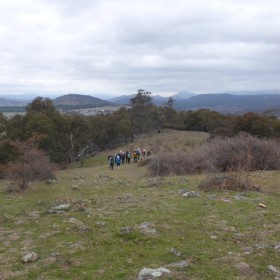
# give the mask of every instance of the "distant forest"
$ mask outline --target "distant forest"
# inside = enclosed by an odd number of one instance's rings
[[[103,114],[95,116],[69,115],[63,114],[57,109],[49,98],[37,97],[27,106],[26,115],[15,115],[8,119],[0,112],[0,164],[5,165],[18,159],[22,152],[19,148],[18,143],[28,143],[46,154],[53,163],[66,164],[93,155],[102,150],[114,148],[121,144],[131,142],[135,136],[144,133],[157,133],[166,128],[181,130],[209,132],[210,137],[233,137],[242,131],[261,138],[280,139],[280,120],[268,112],[261,115],[250,112],[240,116],[234,115],[226,115],[207,109],[202,109],[194,111],[177,111],[173,108],[174,99],[170,98],[163,106],[157,106],[152,102],[151,93],[141,89],[130,101],[131,108],[122,108],[111,114]]]

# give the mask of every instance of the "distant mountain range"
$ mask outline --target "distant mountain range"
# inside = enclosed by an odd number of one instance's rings
[[[212,110],[226,114],[242,114],[246,112],[250,112],[263,113],[269,110],[275,110],[272,112],[276,115],[280,115],[280,90],[260,90],[258,91],[244,91],[219,93],[197,94],[189,92],[179,92],[171,97],[175,100],[174,104],[174,108],[178,110],[195,110],[203,108]],[[123,95],[106,100],[89,95],[77,94],[68,94],[54,98],[53,101],[56,107],[64,109],[73,109],[97,107],[111,106],[128,105],[131,98],[135,97],[135,94],[131,95]],[[17,106],[25,106],[33,100],[18,99],[14,97],[0,97],[0,107]],[[158,106],[161,106],[168,101],[169,97],[163,97],[159,95],[151,95],[153,103]]]

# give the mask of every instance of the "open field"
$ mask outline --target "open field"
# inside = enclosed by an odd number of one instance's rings
[[[83,168],[75,167],[59,172],[55,182],[33,184],[29,190],[23,193],[9,193],[5,191],[8,182],[2,181],[0,187],[0,269],[0,279],[123,279],[130,280],[135,279],[143,267],[152,268],[164,267],[171,272],[158,279],[276,279],[277,273],[273,269],[280,269],[280,173],[275,171],[251,173],[251,179],[254,184],[260,186],[264,192],[238,193],[234,192],[214,193],[206,193],[198,192],[198,184],[208,175],[204,174],[191,176],[154,178],[148,176],[147,167],[136,164],[124,165],[118,170],[109,170],[106,158],[107,152],[86,161]],[[134,143],[118,147],[123,150],[140,147],[157,152],[176,150],[189,150],[206,140],[208,134],[172,131],[167,130],[159,134],[138,137]],[[24,263],[22,257],[31,252],[36,252],[40,258],[36,261]],[[193,196],[184,196],[188,191],[193,191]],[[263,203],[266,207],[260,207],[259,203]]]

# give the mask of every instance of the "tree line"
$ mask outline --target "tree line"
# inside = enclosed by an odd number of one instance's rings
[[[114,148],[121,144],[131,142],[136,134],[158,132],[165,128],[194,131],[201,131],[210,133],[212,137],[218,136],[231,137],[236,135],[241,131],[263,138],[280,138],[280,120],[270,112],[260,115],[250,112],[241,116],[221,114],[217,112],[206,109],[191,111],[177,111],[173,109],[174,100],[170,98],[166,103],[158,107],[154,105],[152,101],[151,92],[140,89],[134,98],[130,100],[130,108],[123,107],[111,114],[102,114],[95,116],[71,115],[62,114],[54,105],[49,98],[37,97],[28,105],[25,115],[15,115],[8,119],[0,112],[0,164],[5,165],[11,162],[19,161],[23,162],[24,153],[22,148],[26,143],[31,142],[34,148],[48,156],[52,163],[65,164],[91,156],[102,150]]]

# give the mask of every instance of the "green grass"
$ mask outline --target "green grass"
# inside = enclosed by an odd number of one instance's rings
[[[183,260],[188,261],[190,265],[185,268],[169,268],[173,274],[162,279],[274,279],[275,275],[267,270],[267,265],[273,265],[280,268],[280,252],[269,245],[280,244],[279,206],[280,202],[280,172],[256,172],[252,174],[252,181],[263,188],[264,193],[247,193],[248,200],[242,201],[234,199],[235,192],[219,193],[203,193],[197,198],[185,198],[180,193],[182,189],[195,190],[205,175],[188,176],[188,182],[182,185],[180,177],[167,177],[151,183],[152,178],[148,178],[146,167],[139,167],[135,164],[121,166],[120,170],[110,171],[107,165],[107,152],[85,162],[83,169],[77,167],[58,172],[56,184],[35,183],[28,191],[21,193],[5,193],[6,182],[2,181],[0,191],[0,268],[0,279],[51,279],[136,279],[138,273],[144,267],[156,268]],[[204,141],[204,135],[168,131],[149,138],[142,138],[134,145],[142,147],[141,141],[152,144],[161,139],[160,149],[164,149],[172,137],[177,137],[177,149],[181,149],[187,141],[192,146]],[[63,214],[48,214],[48,210],[54,206],[68,202],[72,207]],[[37,253],[41,258],[36,262],[23,264],[20,259],[27,253],[33,251]],[[140,225],[145,222],[149,222],[156,233],[152,234],[142,231]],[[250,265],[250,271],[240,271],[234,266],[241,262],[245,262]],[[91,230],[83,230],[76,224],[71,222],[73,217]],[[220,198],[226,198],[230,202],[208,199],[212,194]],[[121,233],[122,227],[134,227],[131,233]],[[243,254],[249,246],[252,250],[251,254]],[[181,255],[177,256],[171,251],[174,247]],[[264,245],[262,249],[254,248],[258,244]],[[265,204],[266,208],[259,207],[258,202]],[[104,221],[104,225],[97,224]]]

